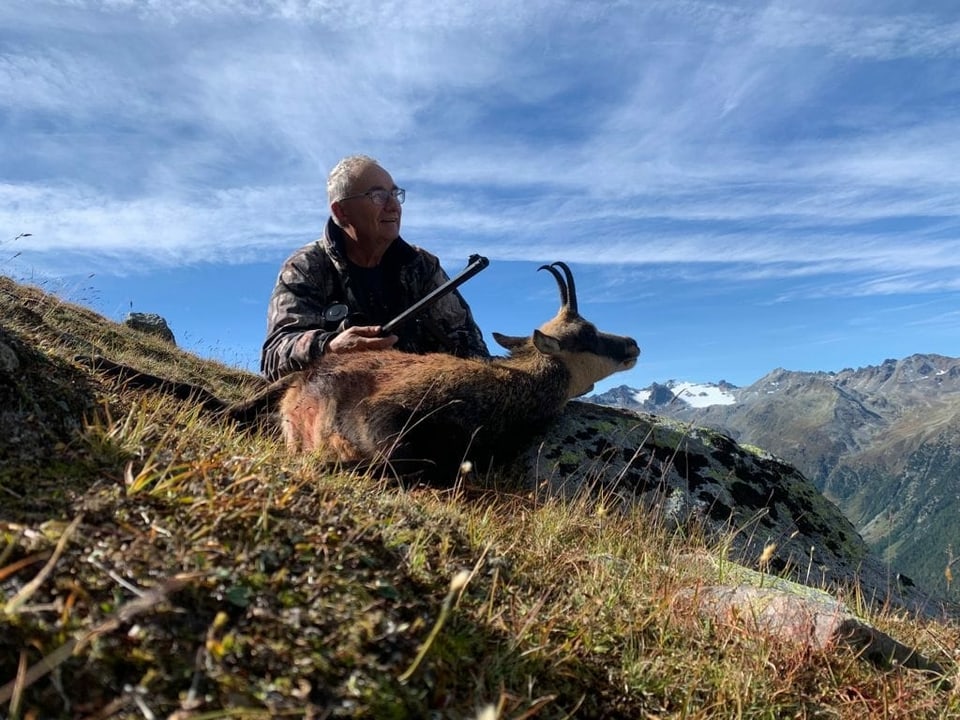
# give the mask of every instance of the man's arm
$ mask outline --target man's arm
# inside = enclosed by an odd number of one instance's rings
[[[304,368],[312,359],[321,355],[336,333],[324,329],[323,312],[329,300],[325,293],[322,281],[315,276],[316,268],[312,268],[306,251],[297,251],[282,267],[268,306],[267,335],[261,351],[261,372],[270,380],[275,380],[284,375]]]
[[[324,278],[322,266],[310,249],[302,249],[293,255],[283,266],[269,303],[267,336],[261,351],[261,372],[271,381],[304,368],[325,353],[341,353],[388,348],[396,343],[397,337],[393,334],[382,337],[379,326],[353,326],[343,330],[330,330],[322,314],[334,299],[329,294],[329,278]]]

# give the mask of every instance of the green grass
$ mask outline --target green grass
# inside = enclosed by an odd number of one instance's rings
[[[723,552],[689,535],[681,538],[641,512],[612,513],[599,498],[552,501],[488,477],[451,488],[401,488],[388,480],[321,471],[313,458],[290,457],[274,435],[246,433],[162,395],[126,390],[72,362],[74,353],[94,351],[154,374],[203,385],[223,398],[240,398],[259,382],[249,374],[195,357],[36,291],[0,279],[0,328],[40,352],[12,373],[0,374],[10,398],[24,396],[18,441],[0,445],[0,714],[9,717],[127,717],[620,718],[947,718],[960,716],[960,694],[921,672],[877,669],[843,648],[821,653],[691,615],[676,598],[718,579],[702,554]],[[896,611],[866,611],[872,623],[955,671],[960,632],[954,623],[919,620]],[[56,412],[79,422],[52,421]]]

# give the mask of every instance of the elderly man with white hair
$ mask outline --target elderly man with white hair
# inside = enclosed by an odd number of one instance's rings
[[[399,234],[405,192],[375,160],[362,154],[343,158],[329,174],[327,186],[330,215],[323,236],[296,251],[283,265],[269,303],[267,336],[261,351],[261,371],[270,381],[303,368],[322,355],[393,347],[411,353],[444,352],[466,357],[490,357],[481,332],[460,293],[455,291],[443,297],[417,319],[398,329],[396,335],[381,336],[381,326],[449,280],[435,255],[404,241]],[[340,324],[345,308],[350,322]]]

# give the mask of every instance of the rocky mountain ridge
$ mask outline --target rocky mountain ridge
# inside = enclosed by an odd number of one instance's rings
[[[933,354],[918,354],[898,360],[888,359],[879,365],[833,372],[801,372],[776,369],[748,387],[735,387],[727,383],[707,385],[671,382],[642,390],[620,387],[588,399],[594,402],[654,413],[721,430],[742,443],[758,446],[792,463],[843,510],[872,547],[899,571],[941,591],[949,591],[956,515],[960,501],[960,359]],[[700,404],[699,399],[712,393],[723,398],[723,403]]]

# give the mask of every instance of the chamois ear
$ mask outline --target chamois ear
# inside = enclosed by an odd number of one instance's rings
[[[559,354],[561,348],[559,341],[555,338],[542,332],[537,328],[533,334],[533,344],[542,354],[551,355]]]
[[[509,336],[494,332],[492,334],[495,341],[501,346],[509,350],[513,350],[523,346],[528,342],[529,338],[520,336]]]

